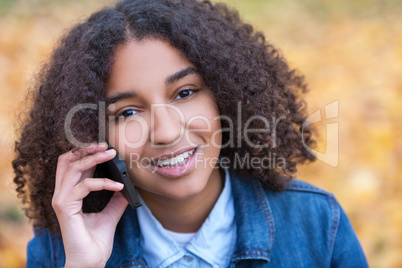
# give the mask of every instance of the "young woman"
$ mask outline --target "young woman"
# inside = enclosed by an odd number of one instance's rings
[[[13,163],[18,194],[27,205],[26,213],[34,222],[35,236],[28,246],[28,267],[326,267],[367,267],[366,260],[349,220],[333,195],[306,183],[293,179],[297,163],[315,159],[306,148],[314,144],[310,130],[302,128],[306,117],[300,94],[307,90],[302,77],[291,70],[274,47],[266,42],[263,35],[242,22],[235,11],[229,10],[225,5],[193,0],[127,0],[93,14],[86,22],[77,25],[65,36],[38,78],[37,88],[30,115],[16,144],[17,155]],[[142,206],[134,210],[120,192],[124,186],[107,177],[102,169],[95,170],[98,165],[114,158],[117,153],[125,161],[129,175],[138,192]]]

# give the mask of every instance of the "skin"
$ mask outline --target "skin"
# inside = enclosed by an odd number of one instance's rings
[[[116,152],[114,149],[106,151],[108,145],[104,144],[95,145],[75,151],[71,151],[60,156],[58,160],[58,164],[56,172],[55,192],[52,200],[52,204],[59,222],[66,255],[66,262],[65,267],[101,267],[105,265],[112,251],[114,231],[118,222],[122,215],[128,203],[122,195],[118,192],[114,194],[111,200],[103,211],[99,213],[84,214],[82,211],[82,199],[92,191],[98,191],[104,189],[112,191],[120,191],[124,186],[109,179],[96,179],[90,178],[94,171],[96,165],[109,160],[115,156]]]
[[[165,42],[153,39],[147,39],[140,41],[132,40],[116,49],[115,60],[106,92],[108,103],[109,128],[108,141],[125,160],[130,176],[148,207],[165,228],[178,232],[196,232],[210,213],[223,188],[223,175],[216,165],[216,160],[219,155],[222,137],[218,109],[211,90],[206,88],[194,67],[177,49]],[[93,172],[96,165],[113,158],[116,152],[112,149],[108,152],[104,144],[99,144],[60,156],[57,169],[56,186],[53,203],[60,225],[67,259],[66,267],[95,267],[104,266],[111,253],[115,228],[127,205],[126,201],[119,192],[123,186],[108,179],[92,179]],[[161,156],[172,157],[172,153],[190,150],[196,148],[193,158],[193,162],[189,161],[184,172],[180,169],[175,174],[166,173],[152,164],[153,160]],[[82,199],[91,191],[102,189],[116,191],[108,205],[100,214],[82,214]]]

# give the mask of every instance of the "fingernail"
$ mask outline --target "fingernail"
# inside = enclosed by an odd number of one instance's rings
[[[114,182],[120,187],[124,187],[124,184],[119,182]]]
[[[113,149],[108,149],[107,151],[106,149],[106,153],[110,154],[114,154],[117,152]]]
[[[107,147],[107,143],[106,142],[102,142],[97,145],[102,148],[103,148]]]

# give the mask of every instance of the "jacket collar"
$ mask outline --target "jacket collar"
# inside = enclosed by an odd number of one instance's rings
[[[248,178],[244,178],[230,171],[230,175],[232,182],[232,189],[236,214],[237,234],[237,243],[235,251],[232,257],[233,264],[243,260],[261,260],[269,262],[274,240],[274,236],[275,230],[274,221],[270,206],[261,184],[259,180]]]
[[[234,204],[236,214],[237,236],[237,242],[235,250],[232,256],[232,263],[234,264],[243,260],[259,260],[269,262],[274,241],[275,226],[273,217],[269,203],[260,182],[254,178],[247,178],[236,174],[229,170],[230,174]],[[129,206],[119,223],[121,225],[115,235],[115,242],[119,241],[124,244],[114,245],[111,257],[108,262],[110,266],[131,265],[131,267],[148,267],[142,255],[140,239],[140,228],[136,211]]]

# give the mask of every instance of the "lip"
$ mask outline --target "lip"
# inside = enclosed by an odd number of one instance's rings
[[[195,160],[196,156],[199,152],[199,151],[198,147],[196,147],[194,152],[188,160],[184,163],[183,164],[170,167],[159,167],[152,164],[151,163],[150,169],[153,174],[155,172],[163,176],[173,178],[177,178],[185,175],[191,172],[195,167]],[[180,154],[187,151],[187,148],[185,151],[181,150],[177,151],[179,155]]]
[[[178,150],[172,153],[164,154],[154,158],[152,158],[152,161],[157,162],[155,161],[162,160],[163,160],[175,157],[185,152],[190,151],[198,147],[187,147]]]

